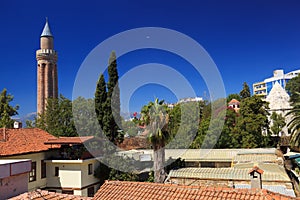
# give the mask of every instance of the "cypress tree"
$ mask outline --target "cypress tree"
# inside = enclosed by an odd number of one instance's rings
[[[120,110],[120,91],[118,83],[118,79],[119,79],[117,68],[116,55],[114,51],[112,51],[109,59],[109,63],[108,70],[109,80],[107,84],[107,90],[108,88],[106,105],[107,107],[107,118],[108,126],[110,127],[110,131],[109,136],[110,140],[116,144],[121,142],[123,138],[120,134],[118,125],[122,124],[121,123]]]
[[[106,112],[105,113],[106,107],[105,103],[106,105],[107,96],[106,85],[105,81],[104,76],[105,75],[101,74],[97,83],[97,85],[95,95],[95,110],[97,117],[97,119],[102,130],[104,131],[104,116]]]

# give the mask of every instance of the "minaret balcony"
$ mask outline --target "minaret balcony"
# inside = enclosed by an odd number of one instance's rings
[[[54,58],[56,61],[57,57],[57,52],[55,50],[51,49],[40,49],[36,51],[36,57],[39,58]]]

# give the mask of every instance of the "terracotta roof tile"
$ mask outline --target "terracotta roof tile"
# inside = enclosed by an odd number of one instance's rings
[[[43,151],[47,150],[52,146],[44,144],[44,142],[50,139],[54,139],[57,138],[43,130],[36,128],[31,128],[11,129],[7,129],[1,128],[0,131],[0,156],[7,156],[26,153],[30,153]]]
[[[83,137],[66,137],[52,138],[47,141],[45,141],[45,144],[81,144],[90,140],[94,139],[96,137],[92,136],[85,136]]]
[[[35,190],[37,191],[28,192],[21,194],[15,197],[8,199],[11,200],[51,200],[49,199],[54,200],[90,200],[93,198],[89,197],[80,197],[82,196],[64,194],[52,192],[47,191],[43,190]]]
[[[234,99],[233,99],[228,103],[229,105],[234,104],[240,104],[240,103],[238,100]]]
[[[206,200],[231,199],[236,200],[242,200],[257,199],[266,200],[271,199],[275,200],[279,199],[283,200],[287,200],[300,199],[298,198],[291,197],[268,191],[264,189],[260,190],[254,189],[239,189],[216,187],[185,186],[181,185],[169,184],[164,184],[144,182],[106,181],[101,187],[95,195],[93,199],[98,200],[109,200],[113,199],[124,200],[131,200],[135,199],[144,200],[165,200],[169,199],[176,200],[193,200],[197,199]]]

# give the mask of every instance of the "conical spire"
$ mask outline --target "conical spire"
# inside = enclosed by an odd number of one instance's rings
[[[52,32],[51,34],[50,28],[48,22],[48,18],[46,18],[46,23],[44,27],[43,31],[41,35],[41,37],[48,37],[46,36],[50,37],[53,37]]]

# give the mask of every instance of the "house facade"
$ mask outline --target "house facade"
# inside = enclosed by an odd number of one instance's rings
[[[38,128],[27,128],[23,129],[0,129],[0,151],[0,161],[5,162],[6,160],[17,159],[29,159],[31,164],[29,175],[26,176],[27,182],[26,186],[28,191],[35,191],[38,189],[44,189],[49,191],[74,195],[87,196],[93,196],[95,192],[99,189],[100,185],[99,179],[95,178],[94,173],[95,169],[98,167],[99,163],[84,147],[84,142],[88,142],[93,140],[93,137],[81,137],[59,138],[55,137],[48,133]]]
[[[28,175],[31,170],[31,160],[27,159],[22,160],[18,160],[14,159],[16,160],[0,160],[0,199],[6,199],[20,194],[27,191],[28,187]]]

